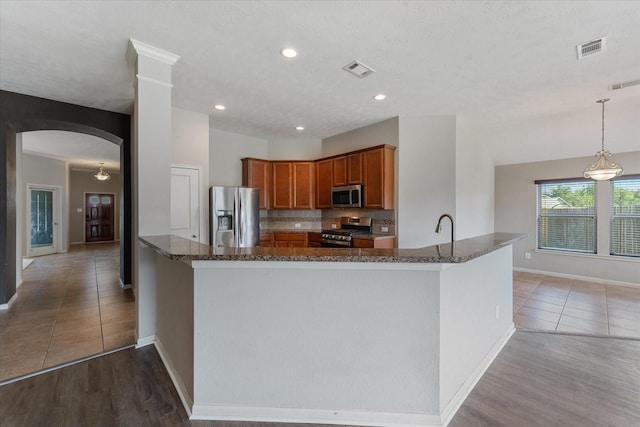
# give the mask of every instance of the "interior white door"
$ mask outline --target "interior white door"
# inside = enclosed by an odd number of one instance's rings
[[[199,173],[198,169],[183,167],[172,167],[171,176],[171,234],[186,238],[191,240],[200,241],[200,194]]]
[[[27,216],[28,231],[27,240],[27,252],[29,256],[38,256],[52,254],[57,252],[58,245],[59,207],[59,191],[55,188],[43,186],[29,185],[27,188]]]

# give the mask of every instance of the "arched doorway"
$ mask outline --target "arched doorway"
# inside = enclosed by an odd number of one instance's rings
[[[20,132],[42,130],[61,130],[84,133],[105,139],[120,146],[122,210],[121,244],[120,251],[121,266],[120,279],[123,285],[130,285],[132,281],[132,238],[131,234],[132,218],[131,142],[130,125],[131,119],[129,115],[104,111],[0,90],[0,190],[0,243],[0,284],[0,306],[9,306],[16,294],[16,272],[18,264],[16,249],[16,136]]]

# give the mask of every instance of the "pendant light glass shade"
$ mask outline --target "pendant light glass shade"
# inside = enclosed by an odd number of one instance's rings
[[[104,172],[103,164],[105,163],[101,162],[100,161],[100,166],[101,164],[99,171],[93,176],[97,179],[101,181],[109,180],[110,178],[110,174],[108,174],[105,170]]]
[[[621,176],[623,173],[623,167],[608,158],[612,154],[604,149],[604,111],[605,103],[610,99],[603,99],[596,102],[602,104],[602,141],[601,150],[596,153],[597,160],[592,164],[585,168],[584,173],[584,177],[600,181],[605,180],[609,180],[617,176]]]

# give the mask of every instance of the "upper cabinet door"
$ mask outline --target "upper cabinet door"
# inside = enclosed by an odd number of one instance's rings
[[[272,193],[272,209],[293,209],[292,185],[293,169],[291,162],[272,162],[272,174],[273,178]]]
[[[394,205],[394,159],[395,147],[386,146],[366,151],[362,153],[362,159],[364,175],[363,185],[364,203],[364,208],[393,209]]]
[[[316,161],[316,207],[319,209],[331,208],[331,188],[333,183],[332,164],[332,159],[328,159],[324,160]]]
[[[347,163],[346,156],[343,156],[332,159],[333,177],[333,186],[342,186],[347,185]]]
[[[346,156],[347,164],[347,184],[350,185],[358,184],[362,184],[363,180],[362,165],[362,153],[354,153]]]
[[[246,187],[258,188],[260,190],[259,195],[259,209],[270,209],[271,183],[271,163],[268,161],[250,158],[244,158],[242,161],[242,185]]]
[[[315,162],[295,162],[292,164],[293,168],[293,209],[315,209]]]

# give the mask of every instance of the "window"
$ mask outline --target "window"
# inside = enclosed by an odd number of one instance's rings
[[[640,176],[636,175],[617,179],[611,182],[611,192],[610,213],[611,217],[610,236],[610,255],[640,257]]]
[[[596,227],[597,223],[596,190],[596,181],[580,179],[571,180],[562,180],[536,181],[537,189],[537,219],[538,249],[545,249],[586,253],[596,253]]]

